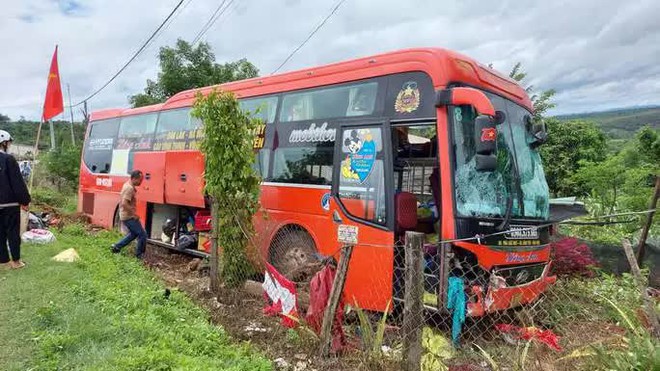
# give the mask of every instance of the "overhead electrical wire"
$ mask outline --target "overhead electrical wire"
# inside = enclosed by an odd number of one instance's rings
[[[319,31],[332,16],[336,13],[339,8],[346,0],[340,0],[337,4],[332,10],[315,29],[311,32],[303,42],[290,53],[287,57],[270,75],[277,73],[296,53],[313,37],[315,33]]]
[[[180,0],[178,3],[165,19],[159,26],[143,44],[123,66],[104,84],[98,89],[87,97],[71,107],[76,107],[91,99],[103,90],[123,72],[144,50],[159,33],[161,30],[183,4],[184,0]]]
[[[230,0],[227,4],[227,0],[223,0],[219,6],[216,9],[209,19],[205,24],[200,30],[191,43],[193,46],[202,39],[202,38],[211,28],[215,23],[229,8],[233,4],[234,0]]]

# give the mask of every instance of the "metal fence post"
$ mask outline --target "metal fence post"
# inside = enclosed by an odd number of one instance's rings
[[[422,346],[422,330],[424,322],[423,309],[423,250],[424,234],[416,232],[407,231],[405,235],[405,287],[403,321],[402,329],[403,335],[403,370],[410,371],[419,371],[421,366]]]

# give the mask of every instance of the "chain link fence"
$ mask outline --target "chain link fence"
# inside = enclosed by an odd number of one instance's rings
[[[616,276],[599,271],[587,257],[560,254],[584,250],[579,244],[552,243],[554,263],[535,263],[485,267],[478,260],[476,255],[451,243],[428,243],[421,233],[415,243],[401,237],[395,244],[359,243],[348,251],[340,242],[324,247],[306,228],[294,223],[283,223],[280,217],[259,213],[254,219],[254,229],[235,219],[248,238],[247,255],[251,268],[239,273],[249,283],[233,290],[239,295],[246,290],[263,297],[264,314],[282,317],[282,325],[307,332],[317,345],[307,349],[310,357],[328,354],[332,357],[356,359],[361,369],[482,370],[554,370],[597,369],[609,363],[635,358],[641,367],[658,361],[657,341],[650,335],[651,319],[643,304],[639,284],[631,274]],[[658,297],[653,298],[654,311],[658,310]],[[417,260],[411,260],[411,249],[417,252]],[[417,364],[408,362],[411,355],[418,358]],[[335,230],[337,226],[330,224],[321,227]],[[342,265],[347,267],[347,275],[342,274]],[[414,314],[414,302],[421,309]],[[327,341],[328,353],[321,350]]]

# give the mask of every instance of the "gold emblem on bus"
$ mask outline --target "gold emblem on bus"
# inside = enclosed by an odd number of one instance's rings
[[[409,81],[403,84],[402,88],[398,94],[395,103],[395,111],[399,113],[410,113],[416,111],[420,104],[420,93],[416,82],[412,81]]]

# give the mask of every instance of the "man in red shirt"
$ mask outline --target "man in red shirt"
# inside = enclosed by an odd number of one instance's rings
[[[121,199],[119,207],[119,212],[120,220],[127,229],[128,233],[121,241],[111,246],[112,253],[119,253],[122,248],[137,238],[137,244],[136,257],[141,260],[144,255],[146,246],[147,234],[140,221],[136,213],[136,197],[137,189],[135,188],[141,184],[143,180],[143,176],[142,172],[138,170],[131,171],[130,178],[123,186],[120,195]]]

